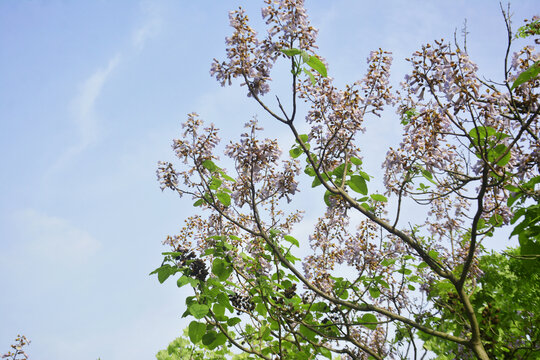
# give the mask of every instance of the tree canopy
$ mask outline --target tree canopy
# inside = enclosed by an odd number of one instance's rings
[[[317,31],[310,23],[302,0],[266,1],[262,13],[268,33],[259,38],[242,9],[230,12],[231,35],[226,39],[226,59],[213,61],[210,72],[223,87],[239,81],[268,117],[289,130],[296,144],[283,155],[277,139],[267,139],[256,117],[248,121],[240,138],[220,148],[219,130],[193,113],[189,114],[181,137],[172,144],[180,165],[160,161],[157,173],[161,186],[189,198],[200,212],[188,218],[179,234],[167,237],[163,264],[153,272],[161,283],[173,275],[179,287],[190,285],[194,294],[187,297],[184,316],[193,318],[187,331],[190,342],[213,352],[233,347],[250,359],[386,359],[423,358],[428,350],[442,359],[464,358],[494,359],[505,358],[534,359],[540,352],[538,324],[539,215],[540,150],[538,112],[539,56],[531,45],[510,53],[515,36],[538,36],[538,18],[534,18],[513,35],[508,14],[503,11],[508,31],[508,50],[504,59],[504,77],[498,81],[485,80],[464,45],[437,40],[420,48],[407,59],[411,68],[397,92],[389,84],[392,53],[381,49],[370,52],[366,76],[338,90],[328,73],[326,61],[317,51]],[[359,140],[367,125],[364,119],[382,114],[385,109],[395,109],[397,126],[404,128],[399,146],[388,149],[384,163],[383,193],[371,190],[374,179],[363,167],[363,156],[371,156]],[[325,208],[310,233],[298,239],[290,234],[308,209],[290,209],[299,188],[313,192],[312,200],[324,202]],[[488,254],[481,242],[501,233],[501,228],[511,225],[521,247],[502,254]],[[290,63],[291,92],[270,97],[273,65],[278,61]],[[413,224],[402,221],[404,209],[419,208],[428,213]],[[299,244],[309,244],[311,253],[299,258]],[[300,133],[298,122],[309,125],[309,132]],[[290,109],[280,100],[290,96]],[[227,163],[218,154],[230,158]]]

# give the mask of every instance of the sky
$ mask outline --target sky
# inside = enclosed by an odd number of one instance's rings
[[[150,359],[183,331],[190,320],[180,318],[188,290],[177,288],[173,280],[162,285],[148,274],[161,264],[164,238],[179,231],[184,219],[194,213],[190,200],[160,189],[155,174],[158,160],[173,160],[171,140],[179,135],[187,113],[198,112],[202,118],[217,125],[225,142],[237,138],[245,123],[256,113],[268,136],[280,138],[286,150],[291,138],[282,126],[272,121],[246,95],[244,86],[222,87],[208,75],[212,58],[224,59],[224,38],[229,34],[228,11],[243,5],[258,31],[264,32],[260,18],[261,1],[132,1],[4,0],[0,2],[0,146],[2,170],[0,174],[0,354],[6,352],[17,334],[25,334],[32,342],[27,352],[31,359],[132,360]],[[340,87],[363,77],[369,51],[380,48],[394,52],[393,82],[397,85],[408,69],[405,59],[424,43],[443,38],[449,41],[467,18],[469,53],[487,79],[501,80],[506,42],[505,28],[498,1],[383,1],[307,1],[311,24],[319,29],[319,54],[329,62],[329,73]],[[377,177],[387,146],[398,143],[401,129],[396,115],[391,111],[367,124],[369,134],[363,146],[366,168]],[[536,0],[512,2],[514,28],[540,11]],[[275,92],[285,91],[286,68],[277,66]],[[309,194],[301,194],[299,207],[311,207]],[[490,246],[501,249],[510,243],[505,236]]]

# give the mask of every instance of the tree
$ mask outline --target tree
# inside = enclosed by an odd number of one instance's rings
[[[226,348],[220,349],[216,351],[211,351],[207,349],[199,342],[195,344],[191,344],[190,340],[187,337],[187,330],[186,330],[183,337],[179,337],[169,344],[166,350],[159,351],[156,355],[156,360],[219,360],[226,359],[226,356],[232,356],[232,360],[241,360],[246,358],[244,355],[232,354],[230,350]]]
[[[493,253],[482,256],[479,260],[479,266],[483,273],[478,280],[478,289],[471,295],[471,302],[474,308],[481,312],[478,314],[480,330],[483,335],[484,346],[491,359],[534,359],[540,347],[540,289],[537,284],[540,280],[538,269],[531,265],[529,260],[524,261],[516,256],[520,252],[516,249],[510,251],[510,256]],[[445,320],[439,323],[442,331],[455,331],[467,325],[460,309],[460,304],[456,302],[451,293],[439,292],[435,302],[435,307],[439,309],[441,319]],[[451,358],[468,359],[473,358],[473,354],[465,347],[433,337],[429,338],[425,337],[425,346],[437,354],[440,359]]]
[[[187,330],[191,343],[202,343],[209,350],[231,345],[254,359],[312,359],[316,357],[357,359],[422,358],[421,347],[435,351],[453,348],[485,360],[514,347],[498,343],[493,351],[493,334],[483,326],[486,294],[498,281],[483,283],[482,242],[513,220],[517,194],[531,194],[530,184],[538,178],[540,158],[538,88],[540,81],[535,71],[538,58],[532,47],[525,47],[509,57],[513,36],[507,15],[508,43],[503,82],[485,81],[463,47],[440,40],[422,47],[408,59],[412,68],[398,93],[389,86],[391,53],[381,50],[370,52],[366,77],[340,90],[333,85],[323,58],[315,52],[317,31],[310,25],[302,1],[286,0],[278,3],[266,0],[262,13],[268,27],[267,37],[258,39],[242,8],[229,15],[233,33],[227,40],[227,60],[213,62],[210,73],[225,87],[239,77],[249,94],[272,119],[289,129],[296,142],[284,160],[276,140],[258,138],[262,130],[255,118],[248,122],[240,140],[224,147],[235,168],[230,172],[221,164],[218,131],[213,125],[206,126],[196,113],[189,114],[182,137],[172,143],[174,151],[183,164],[179,170],[170,162],[161,162],[157,171],[161,186],[191,197],[206,216],[190,216],[180,233],[164,241],[171,248],[160,267],[153,272],[161,282],[178,273],[177,286],[191,285],[195,295],[187,297],[184,315],[194,317]],[[385,194],[370,191],[372,177],[362,167],[360,134],[364,131],[364,118],[379,116],[385,107],[395,107],[404,133],[400,147],[389,149],[383,165]],[[302,170],[310,179],[315,198],[319,193],[326,207],[308,238],[300,240],[311,245],[312,253],[300,259],[294,255],[300,241],[291,236],[293,226],[302,221],[302,210],[286,211],[297,193]],[[271,70],[276,61],[289,61],[291,68],[291,109],[286,110],[278,96],[275,102],[263,97],[270,92]],[[426,209],[428,216],[411,225],[400,222],[404,207]],[[300,100],[309,108],[305,116],[310,132],[301,135],[297,126]],[[538,273],[538,259],[532,259],[531,271]],[[535,226],[534,218],[528,217],[525,226]],[[522,195],[524,209],[532,197]]]

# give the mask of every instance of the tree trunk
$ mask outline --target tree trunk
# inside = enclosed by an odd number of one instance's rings
[[[490,360],[490,358],[486,351],[485,350],[481,341],[479,339],[471,344],[473,352],[474,352],[478,359],[485,360]]]

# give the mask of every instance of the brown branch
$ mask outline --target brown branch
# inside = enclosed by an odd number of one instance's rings
[[[270,238],[262,226],[257,207],[252,208],[254,218],[261,236],[280,260],[282,264],[286,266],[302,283],[312,291],[323,298],[335,304],[339,304],[354,310],[365,312],[368,311],[376,312],[389,318],[409,325],[419,330],[431,335],[465,345],[468,344],[468,340],[449,334],[435,330],[387,310],[370,304],[357,304],[334,297],[324,292],[316,287],[299,272],[283,255],[278,247]],[[397,230],[394,231],[405,238],[409,239],[407,235]],[[385,224],[388,230],[391,230],[391,226],[378,219]],[[434,260],[426,254],[429,261],[433,264]],[[254,197],[254,191],[251,196]],[[452,278],[454,277],[450,274]]]

